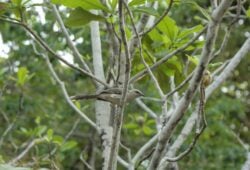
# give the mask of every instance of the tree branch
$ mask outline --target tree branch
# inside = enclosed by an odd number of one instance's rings
[[[108,84],[102,81],[96,77],[92,74],[85,70],[80,68],[77,66],[71,63],[64,59],[51,49],[33,30],[27,25],[25,23],[17,22],[2,18],[0,18],[0,20],[2,20],[13,24],[22,26],[27,32],[31,34],[41,47],[47,51],[51,54],[56,58],[61,61],[68,66],[73,69],[78,71],[84,75],[88,75],[87,76],[102,84],[106,87],[111,87]]]
[[[83,60],[81,55],[78,50],[75,46],[70,38],[70,36],[63,22],[60,14],[56,6],[57,5],[54,5],[50,3],[50,4],[52,7],[52,11],[59,25],[60,26],[64,36],[66,38],[67,42],[75,57],[83,66],[84,69],[90,73],[91,73],[91,71],[88,66],[86,62]]]
[[[170,0],[170,3],[169,1],[168,7],[164,12],[157,20],[152,26],[145,31],[144,31],[138,35],[143,36],[145,35],[151,31],[163,20],[166,15],[167,17],[167,15],[172,7],[173,3],[174,0]]]
[[[214,45],[218,29],[219,24],[223,16],[223,15],[232,2],[232,0],[223,0],[219,6],[213,11],[212,15],[211,20],[209,23],[206,37],[206,41],[202,51],[201,58],[200,62],[195,71],[194,75],[191,80],[190,84],[185,94],[181,99],[179,102],[177,107],[165,126],[162,128],[157,145],[148,169],[153,170],[157,168],[163,151],[165,147],[166,143],[169,139],[173,131],[181,118],[183,117],[184,113],[188,107],[193,97],[195,92],[197,89],[202,78],[204,72],[208,64],[210,58],[212,54],[212,50]]]
[[[169,59],[178,53],[184,50],[192,44],[205,32],[206,28],[206,26],[201,32],[196,35],[187,43],[181,47],[178,48],[167,55],[159,60],[151,66],[150,67],[151,70],[153,70],[160,66],[160,65],[164,63]],[[147,69],[145,69],[141,71],[134,76],[130,79],[130,83],[135,83],[133,82],[137,81],[143,77],[147,74]]]

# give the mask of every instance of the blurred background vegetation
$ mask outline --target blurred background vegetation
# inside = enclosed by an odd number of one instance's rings
[[[0,106],[0,163],[8,162],[21,152],[31,140],[45,135],[49,136],[53,135],[53,142],[45,142],[36,145],[20,163],[22,166],[32,162],[34,167],[51,167],[51,160],[63,169],[79,169],[83,166],[79,155],[88,160],[90,153],[96,154],[95,161],[101,163],[100,140],[98,134],[71,109],[65,101],[59,87],[52,78],[44,59],[35,53],[30,38],[23,29],[15,25],[0,21],[0,33],[3,43],[0,55]],[[247,55],[224,85],[214,93],[208,101],[206,107],[208,126],[192,152],[180,162],[180,169],[229,170],[240,169],[246,158],[245,151],[238,141],[234,134],[238,135],[246,144],[250,142],[249,130],[250,126],[250,54]],[[122,143],[133,151],[137,149],[150,139],[156,131],[154,121],[134,103],[127,107],[122,134]],[[44,7],[46,23],[41,23],[38,11],[33,8],[27,9],[27,16],[32,22],[33,29],[48,43],[50,47],[59,51],[70,52],[62,35],[57,29],[54,18],[49,10]],[[51,61],[60,77],[65,82],[70,94],[83,93],[94,93],[94,88],[88,78],[74,71],[52,59]],[[205,22],[204,16],[194,6],[185,4],[173,5],[169,15],[181,29],[190,28]],[[223,62],[233,56],[239,49],[249,33],[250,18],[239,20],[233,28],[229,42],[225,51],[215,59],[215,63]],[[78,28],[71,29],[76,45],[86,61],[91,62],[91,45],[89,24]],[[103,52],[103,57],[106,70],[109,59],[108,43],[109,39],[105,29],[105,24],[101,22],[101,28]],[[147,83],[150,78],[146,77],[135,84],[148,96],[152,98],[156,96],[151,83]],[[91,119],[95,119],[93,102],[85,101],[77,104]],[[170,72],[164,72],[164,67],[156,71],[161,84],[168,80]],[[207,11],[211,11],[210,2],[198,0],[198,4]],[[141,61],[134,59],[134,72],[142,67]],[[157,58],[169,51],[149,51]],[[155,111],[160,111],[157,103],[146,103]],[[219,46],[222,41],[224,33],[222,28],[217,40]],[[77,125],[75,131],[66,139],[67,134],[71,131],[73,125]],[[179,60],[172,65],[176,67],[183,64]],[[158,10],[159,14],[165,9],[163,4]],[[176,72],[174,76],[184,79],[180,73]],[[150,39],[150,35],[144,39],[145,45]],[[96,169],[100,169],[101,165],[96,164]],[[244,6],[249,9],[249,1]],[[122,150],[125,158],[127,150]],[[158,48],[162,50],[162,46],[156,44]],[[52,155],[47,154],[56,149]],[[64,9],[65,15],[69,9]],[[182,124],[185,122],[186,118],[182,120]],[[178,54],[178,58],[184,54]]]

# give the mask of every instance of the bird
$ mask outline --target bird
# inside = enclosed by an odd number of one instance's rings
[[[204,84],[204,87],[206,87],[211,84],[212,80],[212,78],[211,73],[207,70],[206,69],[202,78],[202,82],[201,82],[203,86]]]
[[[95,99],[109,102],[116,105],[120,105],[120,100],[122,96],[122,89],[120,88],[109,88],[107,89],[103,89],[96,92],[98,93],[94,94],[84,94],[72,96],[69,98],[72,100],[76,100],[91,99]],[[126,103],[130,102],[135,99],[139,97],[144,96],[144,95],[140,90],[136,89],[131,89],[133,90],[129,90],[126,97]]]

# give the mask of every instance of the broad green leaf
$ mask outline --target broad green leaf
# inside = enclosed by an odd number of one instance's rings
[[[155,120],[151,119],[147,121],[146,124],[148,126],[156,125],[155,124]]]
[[[182,70],[182,66],[181,63],[176,56],[175,56],[171,58],[166,62],[173,65],[174,65],[181,74]]]
[[[37,126],[39,127],[35,128],[35,132],[34,130],[35,135],[40,137],[40,135],[41,137],[43,133],[47,130],[47,126],[43,125],[41,126]]]
[[[166,66],[164,70],[162,69],[161,69],[166,76],[171,77],[169,76],[174,76],[175,72],[175,70],[171,68],[167,67]]]
[[[129,6],[140,5],[145,4],[146,0],[132,0],[129,4]]]
[[[28,79],[28,74],[29,72],[26,67],[21,67],[18,69],[17,76],[17,84],[23,86],[26,82]]]
[[[28,134],[28,130],[24,127],[21,127],[20,130],[22,132],[25,134]]]
[[[12,4],[17,5],[15,6],[21,7],[22,4],[22,0],[12,0],[12,2],[11,0]]]
[[[4,159],[2,155],[0,155],[0,164],[5,163]]]
[[[137,129],[133,131],[135,134],[135,135],[139,135],[143,132],[142,131],[141,129]]]
[[[178,38],[184,38],[188,36],[188,35],[192,35],[193,33],[201,31],[203,28],[203,26],[202,25],[199,25],[195,26],[191,28],[185,29],[180,32],[178,36]]]
[[[250,18],[250,6],[246,12],[247,17]]]
[[[186,56],[187,56],[189,61],[190,61],[195,65],[199,64],[197,63],[199,62],[197,57],[191,56],[186,54]]]
[[[118,0],[109,0],[109,3],[113,11],[114,9],[115,11],[116,5],[117,7]]]
[[[62,145],[63,141],[64,141],[63,137],[56,135],[53,136],[53,141],[55,144]]]
[[[99,0],[52,0],[51,2],[55,4],[60,4],[66,6],[70,8],[74,8],[81,7],[82,9],[89,10],[94,9],[99,10],[103,10],[107,12],[109,12],[108,8],[103,5]]]
[[[154,133],[154,131],[150,128],[147,126],[143,126],[143,130],[144,134],[148,135],[148,136]]]
[[[81,109],[81,103],[78,101],[74,101],[74,103],[78,109]]]
[[[9,4],[7,3],[0,2],[0,16],[5,13],[8,8]]]
[[[156,41],[160,41],[161,43],[162,39],[162,35],[155,29],[154,29],[148,33],[149,36],[151,40]]]
[[[141,6],[143,7],[137,7],[132,10],[135,12],[145,13],[149,15],[156,16],[156,17],[159,16],[158,11],[157,13],[157,9],[156,11],[153,7],[145,7]]]
[[[163,33],[166,34],[171,41],[172,41],[173,43],[176,38],[179,31],[179,29],[174,20],[167,16],[158,24],[157,28]]]
[[[99,21],[103,21],[106,19],[101,16],[93,14],[87,11],[80,8],[78,8],[72,11],[71,12],[69,18],[66,19],[65,24],[70,27],[79,27],[84,25],[90,22],[91,21],[95,20]]]
[[[47,132],[47,137],[48,141],[52,141],[53,137],[53,133],[54,133],[52,129],[49,129]]]
[[[39,116],[38,115],[35,119],[35,123],[38,125],[39,125],[41,121],[41,117]]]
[[[129,129],[134,129],[138,128],[138,125],[134,123],[128,123],[124,125],[124,128]]]
[[[77,146],[77,142],[75,141],[69,141],[67,142],[63,144],[62,143],[61,150],[63,152],[69,150]]]
[[[169,46],[173,43],[172,42],[168,36],[164,35],[162,37],[163,39],[164,45],[168,50]]]

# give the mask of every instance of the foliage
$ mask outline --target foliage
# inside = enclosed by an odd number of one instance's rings
[[[61,168],[68,169],[80,169],[85,166],[81,161],[81,156],[86,160],[90,159],[90,154],[96,154],[96,162],[101,164],[100,143],[97,132],[83,121],[79,122],[74,132],[70,134],[74,123],[80,118],[67,104],[59,87],[51,76],[43,57],[34,52],[34,48],[40,52],[45,52],[33,43],[29,35],[22,28],[0,20],[0,34],[4,43],[9,47],[7,59],[0,56],[0,147],[0,162],[5,163],[12,159],[27,147],[29,143],[35,139],[45,138],[46,140],[37,144],[19,163],[20,167],[30,162],[34,164],[33,168],[47,167],[52,169],[54,164]],[[249,95],[250,87],[249,70],[250,54],[235,71],[229,81],[209,99],[206,108],[208,126],[192,153],[180,161],[180,169],[224,169],[228,170],[239,169],[244,161],[245,157],[244,151],[232,133],[232,131],[240,135],[243,140],[249,143],[250,113]],[[210,18],[210,6],[205,1],[181,1],[174,4],[169,16],[165,17],[153,30],[142,38],[143,52],[146,62],[150,65],[160,60],[166,55],[181,47],[202,30]],[[89,27],[88,23],[92,21],[99,21],[101,25],[101,35],[103,50],[103,59],[105,70],[109,70],[109,47],[110,39],[105,26],[105,22],[113,24],[116,31],[118,23],[117,10],[118,0],[109,0],[104,3],[98,0],[51,0],[55,4],[62,5],[67,8],[63,10],[63,18],[67,27],[74,36],[75,42],[80,41],[76,45],[86,62],[91,63],[91,44]],[[14,1],[0,3],[0,16],[4,18],[11,17],[27,20],[48,45],[57,52],[64,52],[71,53],[65,39],[59,31],[55,30],[56,24],[47,4],[42,4],[45,11],[46,24],[41,23],[38,18],[39,14],[36,10],[34,1],[16,0]],[[170,91],[170,85],[166,84],[173,75],[177,85],[187,78],[197,64],[204,41],[200,40],[174,56],[158,68],[154,72],[165,92]],[[127,106],[122,133],[122,143],[131,149],[133,153],[137,150],[156,133],[155,120],[142,111],[134,102]],[[94,93],[95,88],[87,77],[63,65],[52,57],[50,60],[59,76],[65,83],[70,94],[82,93]],[[232,31],[232,37],[226,51],[217,58],[210,67],[213,71],[224,61],[235,54],[237,50],[229,46],[239,47],[245,38],[243,33],[248,29],[249,17],[243,25],[237,24],[237,28]],[[146,14],[157,18],[166,7],[167,1],[159,1],[159,10],[145,5],[146,0],[131,0],[129,5],[137,22],[142,14]],[[153,90],[153,86],[148,77],[145,77],[136,83],[137,87],[143,90],[146,96],[158,97],[157,92]],[[76,102],[77,107],[86,113],[94,121],[94,106],[92,101]],[[132,76],[145,68],[139,57],[139,51],[136,51],[133,61]],[[145,102],[157,112],[161,109],[158,102]],[[215,48],[219,47],[223,39],[223,34],[220,34]],[[132,35],[132,27],[128,24],[127,34]],[[122,150],[121,156],[126,157],[126,151]],[[95,14],[90,10],[98,10],[99,14]],[[246,11],[248,18],[250,9]]]

